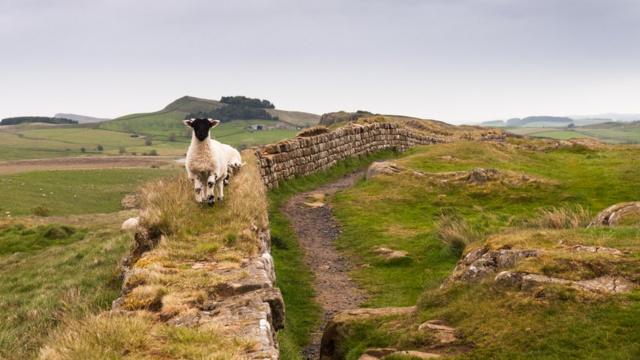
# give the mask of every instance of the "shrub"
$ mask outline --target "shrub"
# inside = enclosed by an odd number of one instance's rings
[[[149,151],[148,155],[151,156],[157,156],[158,154],[156,150],[154,149],[153,149]]]
[[[482,233],[474,229],[461,217],[453,215],[442,215],[439,219],[436,225],[436,229],[438,238],[449,247],[452,252],[458,256],[462,255],[466,246],[469,244],[482,239]]]
[[[98,146],[97,144],[96,150],[100,152],[102,152],[104,150],[103,146],[99,144]]]
[[[578,204],[576,207],[553,207],[545,209],[539,209],[536,217],[528,221],[526,225],[530,227],[557,229],[566,229],[584,227],[590,223],[592,216],[588,210]]]
[[[40,206],[33,207],[31,211],[33,215],[43,217],[49,216],[50,214],[50,209],[42,205],[38,205]]]
[[[152,144],[152,138],[150,136],[146,136],[148,137],[145,137],[145,143],[144,141],[145,146],[151,146]]]
[[[83,147],[81,147],[80,151],[83,153],[87,152],[85,151],[87,150]]]
[[[171,133],[168,137],[168,141],[173,142],[177,141],[176,140],[176,135],[175,133]]]
[[[119,154],[126,154],[126,148],[121,146],[120,148],[119,146]]]

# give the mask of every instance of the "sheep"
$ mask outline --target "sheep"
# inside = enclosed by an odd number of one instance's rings
[[[239,151],[227,144],[221,144],[224,149],[227,162],[228,170],[227,176],[224,180],[224,184],[228,185],[230,177],[236,174],[245,163],[243,162]]]
[[[196,201],[200,203],[207,202],[210,206],[214,205],[216,200],[222,201],[224,197],[224,181],[227,177],[228,171],[226,152],[221,143],[210,138],[209,134],[211,129],[219,125],[221,120],[199,118],[184,120],[184,124],[193,129],[191,143],[188,149],[185,166],[188,178],[193,182],[194,186]]]

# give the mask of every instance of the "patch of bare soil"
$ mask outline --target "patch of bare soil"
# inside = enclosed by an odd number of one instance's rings
[[[87,169],[122,168],[146,167],[167,165],[173,163],[173,157],[143,156],[88,156],[86,157],[71,157],[44,159],[21,160],[0,162],[0,175],[4,175],[28,171],[49,170],[64,170]]]
[[[330,196],[341,190],[351,186],[365,173],[361,171],[349,175],[335,182],[319,187],[313,191],[299,194],[290,199],[282,209],[293,227],[299,242],[305,254],[305,262],[315,274],[314,287],[317,296],[316,300],[322,307],[324,314],[324,318],[321,325],[311,335],[311,341],[308,347],[304,349],[304,356],[308,359],[318,359],[323,330],[328,321],[337,313],[344,310],[356,308],[365,300],[365,295],[348,275],[351,265],[350,261],[336,251],[333,243],[338,237],[340,233],[339,225],[333,216],[332,211],[329,205],[317,200],[325,197],[321,195]]]

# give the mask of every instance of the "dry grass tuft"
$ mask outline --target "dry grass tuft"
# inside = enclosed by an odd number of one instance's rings
[[[155,322],[151,317],[143,315],[134,317],[123,315],[106,313],[102,315],[89,317],[81,321],[70,322],[66,324],[64,333],[59,331],[50,339],[49,344],[41,349],[39,358],[50,360],[75,359],[79,360],[128,358],[135,359],[235,359],[240,358],[239,352],[247,345],[239,341],[222,336],[220,330],[213,328],[204,329],[200,328],[174,327]]]
[[[546,209],[539,209],[536,217],[527,222],[528,227],[554,229],[568,229],[586,227],[590,222],[592,218],[590,211],[579,205],[573,207],[563,206],[565,207],[553,207]]]
[[[130,293],[125,296],[122,307],[127,310],[152,310],[156,311],[160,309],[162,305],[162,298],[167,293],[167,289],[165,287],[158,285],[144,285],[133,288]]]
[[[305,129],[299,132],[296,136],[299,137],[309,137],[318,135],[330,132],[330,129],[325,126],[321,125],[317,126],[316,126]]]
[[[449,247],[452,252],[459,256],[462,255],[466,246],[483,238],[483,234],[481,232],[474,229],[461,217],[449,215],[442,215],[439,219],[436,225],[437,237]]]

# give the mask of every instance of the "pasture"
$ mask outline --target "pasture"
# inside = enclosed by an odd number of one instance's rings
[[[0,127],[0,161],[80,156],[121,155],[137,155],[184,156],[191,138],[190,130],[183,125],[180,118],[170,117],[164,122],[155,117],[149,123],[139,118],[119,120],[88,126],[59,126],[25,125]],[[221,124],[212,133],[217,140],[239,148],[276,142],[284,138],[295,136],[297,130],[275,128],[277,121],[237,120]],[[271,129],[260,131],[249,130],[248,125],[261,124]],[[151,143],[146,142],[148,137]]]
[[[608,127],[606,123],[583,127],[577,127],[572,129],[562,128],[546,128],[542,127],[538,128],[534,127],[506,128],[505,130],[516,134],[537,137],[565,140],[579,138],[593,138],[608,143],[616,144],[621,143],[628,143],[635,144],[640,143],[640,127],[636,125],[626,124],[615,124]]]

